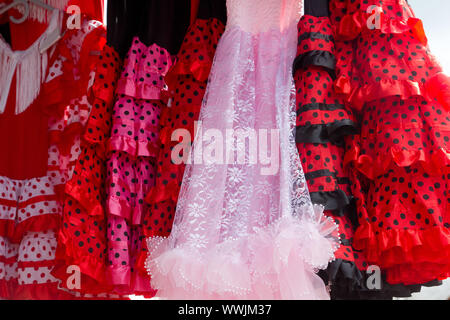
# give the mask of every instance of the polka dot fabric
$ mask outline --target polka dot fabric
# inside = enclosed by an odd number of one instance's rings
[[[429,51],[421,22],[415,17],[406,1],[353,1],[331,0],[331,7],[338,43],[342,44],[341,59],[338,63],[338,77],[335,84],[337,91],[341,93],[347,104],[359,114],[361,132],[347,141],[345,163],[352,173],[352,190],[357,201],[359,226],[354,235],[354,247],[364,252],[369,262],[381,266],[388,282],[394,284],[421,284],[450,276],[450,251],[449,206],[450,200],[448,180],[450,171],[449,132],[449,113],[436,97],[444,94],[436,93],[436,89],[445,87],[436,85],[436,79],[441,79],[441,69]],[[381,6],[383,10],[380,29],[370,30],[358,22],[365,17],[365,11],[369,5]]]
[[[85,127],[81,147],[81,152],[76,162],[72,178],[65,186],[66,197],[61,230],[59,234],[57,256],[63,262],[53,273],[66,283],[68,275],[66,271],[68,266],[77,265],[82,273],[79,293],[86,294],[97,294],[111,291],[113,287],[106,282],[106,259],[107,255],[106,242],[106,218],[104,208],[106,197],[104,185],[106,178],[106,143],[110,135],[113,99],[121,62],[116,52],[110,46],[105,46],[98,58],[95,71],[95,78],[88,98],[93,106]]]
[[[166,77],[169,87],[171,106],[163,109],[161,119],[160,151],[157,161],[156,184],[147,195],[146,200],[150,204],[150,209],[144,218],[144,233],[146,237],[161,236],[166,236],[170,234],[175,213],[178,194],[182,181],[185,167],[183,163],[177,164],[173,162],[174,156],[183,156],[183,151],[178,150],[177,145],[181,142],[186,144],[188,150],[193,139],[195,122],[198,118],[209,74],[217,45],[224,28],[223,23],[216,18],[209,19],[198,19],[189,27],[178,56],[178,60]],[[191,136],[172,140],[172,136],[177,130],[183,130]],[[141,268],[145,270],[143,263],[146,257],[141,257]]]
[[[126,57],[121,75],[118,81],[117,92],[117,98],[113,107],[111,137],[108,142],[107,173],[106,172],[107,198],[106,204],[107,212],[107,267],[106,276],[109,283],[114,286],[114,290],[121,294],[142,294],[148,297],[154,296],[147,274],[136,269],[137,259],[146,252],[143,234],[143,225],[144,217],[148,211],[148,205],[144,200],[151,187],[155,185],[155,163],[158,151],[158,142],[160,127],[161,110],[164,106],[163,97],[167,88],[164,78],[172,64],[171,56],[165,49],[156,45],[146,46],[136,36]]]

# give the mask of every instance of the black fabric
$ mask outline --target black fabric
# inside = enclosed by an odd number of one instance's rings
[[[333,216],[345,216],[346,208],[352,203],[352,198],[347,196],[347,194],[343,190],[339,189],[338,190],[326,192],[311,192],[310,195],[312,203],[317,204],[324,206],[324,210],[333,211]]]
[[[148,0],[144,1],[128,0],[109,0],[108,3],[107,13],[108,33],[107,37],[109,45],[113,47],[123,59],[131,45],[133,37],[138,36],[141,41],[148,46],[155,43],[169,51],[172,54],[177,54],[190,23],[190,1],[168,0]]]
[[[305,0],[304,3],[304,13],[305,15],[309,15],[317,17],[324,17],[329,16],[329,0]]]
[[[301,113],[315,110],[326,111],[333,111],[345,109],[345,105],[341,104],[335,104],[315,103],[312,103],[308,104],[302,104],[297,110],[297,115],[300,115]]]
[[[215,18],[226,24],[227,19],[227,15],[226,0],[201,0],[199,6],[197,17],[199,19],[206,19]]]
[[[296,143],[321,143],[323,144],[331,142],[336,145],[343,146],[343,141],[342,137],[349,135],[357,134],[357,128],[355,123],[348,119],[344,119],[346,120],[336,121],[328,124],[318,125],[309,125],[297,126],[296,133]]]
[[[0,24],[0,33],[3,38],[5,41],[6,42],[11,45],[12,41],[11,40],[11,36],[10,27],[9,23],[5,23],[7,24]]]
[[[336,79],[335,69],[336,63],[336,59],[334,55],[327,51],[312,50],[304,54],[299,55],[294,59],[293,69],[294,75],[297,70],[301,69],[305,70],[309,67],[313,66],[317,66],[325,68],[325,69],[331,77],[332,79]]]

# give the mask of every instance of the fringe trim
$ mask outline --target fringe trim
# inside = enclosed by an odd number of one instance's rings
[[[39,6],[29,2],[30,8],[30,12],[28,18],[41,23],[48,23],[51,19],[52,12],[51,11]],[[59,10],[65,10],[69,1],[70,0],[40,0],[42,2]],[[24,15],[24,8],[21,6],[16,7],[20,13]]]

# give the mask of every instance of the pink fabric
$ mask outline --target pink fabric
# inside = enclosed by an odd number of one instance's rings
[[[174,299],[329,299],[325,284],[315,273],[318,269],[324,269],[333,258],[337,246],[337,227],[332,220],[323,216],[323,209],[312,205],[295,142],[295,88],[292,76],[292,68],[297,46],[297,23],[300,16],[300,0],[227,0],[228,26],[218,45],[200,115],[202,130],[197,132],[191,154],[193,163],[187,164],[179,197],[171,235],[167,238],[147,238],[147,246],[150,253],[145,265],[152,279],[152,287],[158,290],[158,297]],[[203,135],[211,132],[223,151],[227,146],[220,144],[220,136],[225,140],[230,129],[248,130],[258,135],[267,130],[267,136],[257,140],[258,149],[264,148],[264,140],[275,141],[266,145],[265,154],[274,156],[271,170],[260,154],[255,162],[250,162],[249,143],[230,142],[232,154],[244,155],[244,161],[221,158],[212,159],[211,138]]]

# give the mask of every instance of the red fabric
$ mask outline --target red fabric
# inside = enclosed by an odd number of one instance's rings
[[[104,22],[104,13],[105,9],[104,0],[70,0],[68,4],[68,6],[72,5],[76,5],[80,7],[81,11],[82,14],[85,15],[91,19],[96,20],[102,22]]]

